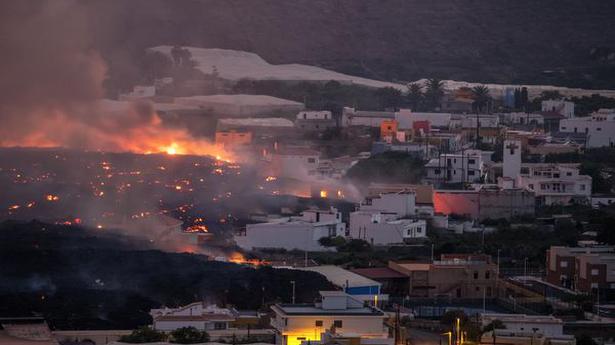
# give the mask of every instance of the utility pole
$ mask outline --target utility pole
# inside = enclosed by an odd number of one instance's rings
[[[434,245],[432,242],[431,247],[431,263],[435,262],[434,261]]]
[[[526,256],[524,259],[524,275],[523,273],[524,279],[523,277],[524,281],[525,282],[527,278],[526,279],[527,275],[527,271],[528,259]]]
[[[292,287],[292,304],[295,304],[296,297],[295,292],[295,287],[296,283],[293,279],[293,281],[291,281]]]
[[[482,290],[483,290],[483,313],[486,313],[486,287],[484,286]]]

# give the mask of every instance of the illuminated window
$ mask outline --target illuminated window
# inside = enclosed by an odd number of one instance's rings
[[[333,326],[336,328],[343,328],[343,325],[342,320],[334,320]]]
[[[316,320],[315,322],[315,326],[318,327],[322,327],[323,325],[323,321],[321,320]]]

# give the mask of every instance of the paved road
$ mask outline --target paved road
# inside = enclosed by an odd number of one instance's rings
[[[440,337],[439,333],[434,333],[423,330],[420,330],[415,328],[411,328],[407,331],[409,332],[408,338],[411,345],[440,345]],[[446,337],[442,335],[442,344],[446,345],[447,341]]]

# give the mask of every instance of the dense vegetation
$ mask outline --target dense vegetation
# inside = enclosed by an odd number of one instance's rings
[[[360,161],[348,171],[347,176],[351,181],[356,182],[355,185],[362,185],[366,186],[373,182],[404,183],[419,183],[424,173],[424,164],[423,160],[414,156],[401,152],[390,151],[382,153]]]
[[[241,309],[256,309],[262,307],[261,302],[289,301],[291,295],[290,280],[297,280],[297,300],[309,302],[316,296],[318,290],[331,287],[322,276],[308,272],[289,270],[278,270],[268,267],[254,268],[227,263],[208,261],[207,256],[170,253],[147,249],[147,245],[111,232],[31,222],[27,223],[3,222],[0,228],[0,316],[15,316],[41,313],[54,327],[62,329],[97,328],[135,328],[150,322],[149,309],[163,305],[176,306],[201,300],[234,305]]]

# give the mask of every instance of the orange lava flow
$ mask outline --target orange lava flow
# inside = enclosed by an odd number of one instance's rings
[[[158,115],[154,113],[145,115],[137,114],[129,108],[126,112],[107,116],[100,115],[89,121],[68,116],[61,112],[50,112],[41,117],[36,126],[28,129],[17,137],[0,138],[0,146],[7,147],[29,147],[48,148],[59,147],[76,148],[94,151],[113,152],[130,152],[142,154],[153,154],[162,153],[170,155],[207,155],[222,161],[230,162],[234,161],[234,155],[206,139],[192,136],[185,128],[169,128],[164,126]]]
[[[256,259],[248,259],[242,254],[238,252],[234,252],[228,256],[228,261],[237,264],[239,264],[255,266],[267,265],[269,263],[267,262],[262,260]]]

